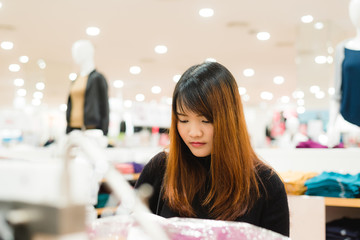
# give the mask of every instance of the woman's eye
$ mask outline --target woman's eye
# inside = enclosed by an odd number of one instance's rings
[[[185,123],[189,121],[185,120],[180,120],[179,118],[179,122],[181,123]]]
[[[206,120],[202,120],[203,123],[210,123],[210,121]]]

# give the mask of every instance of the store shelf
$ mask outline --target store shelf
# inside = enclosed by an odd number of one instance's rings
[[[349,207],[360,208],[360,198],[353,199],[349,198],[339,198],[329,197],[325,197],[325,204],[326,206],[343,207]]]

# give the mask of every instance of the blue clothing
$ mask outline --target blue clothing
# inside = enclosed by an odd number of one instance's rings
[[[358,126],[360,126],[360,51],[344,48],[344,59],[342,63],[342,76],[341,89],[342,95],[341,99],[340,112],[345,120]]]
[[[359,188],[360,190],[360,174],[353,175],[349,174],[342,174],[334,172],[324,172],[319,175],[306,181],[305,185],[307,188],[306,195],[333,197],[352,198],[356,198],[360,193]]]

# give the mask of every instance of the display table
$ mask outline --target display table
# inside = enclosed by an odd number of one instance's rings
[[[360,208],[360,199],[356,199],[340,198],[325,197],[325,206],[330,207],[341,207]]]
[[[300,240],[304,239],[311,240],[325,240],[326,224],[327,222],[344,217],[360,217],[360,199],[335,198],[329,197],[305,196],[289,196],[290,220],[290,238],[293,240]],[[324,171],[333,172],[356,174],[360,172],[360,149],[355,148],[351,149],[257,149],[256,152],[262,160],[266,162],[270,165],[278,172],[296,171],[311,172],[316,172],[320,173]]]

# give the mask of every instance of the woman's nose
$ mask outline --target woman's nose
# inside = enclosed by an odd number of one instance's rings
[[[202,131],[200,127],[196,124],[192,124],[194,125],[191,125],[189,131],[189,135],[192,137],[198,137],[202,135]]]

